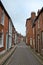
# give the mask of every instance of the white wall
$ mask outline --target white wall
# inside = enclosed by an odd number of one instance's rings
[[[15,45],[17,42],[17,34],[15,32]]]
[[[12,44],[12,24],[10,19],[9,21],[9,48],[11,48]]]

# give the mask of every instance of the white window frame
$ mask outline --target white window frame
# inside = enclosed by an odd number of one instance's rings
[[[12,36],[12,24],[10,18],[9,21],[9,35]]]
[[[4,46],[3,44],[4,42],[4,34],[2,32],[2,44],[0,44],[0,48]]]

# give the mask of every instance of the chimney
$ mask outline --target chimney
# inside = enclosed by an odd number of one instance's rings
[[[39,14],[40,10],[38,10],[37,14]]]
[[[32,21],[36,16],[36,13],[34,12],[31,13],[31,17]]]

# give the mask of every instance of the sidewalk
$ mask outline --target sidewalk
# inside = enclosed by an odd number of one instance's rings
[[[4,64],[9,58],[15,50],[17,46],[16,44],[15,46],[4,54],[0,59],[0,65],[4,65]]]
[[[42,65],[43,65],[43,56],[38,53],[33,49],[29,46],[29,47],[32,52],[32,53]]]

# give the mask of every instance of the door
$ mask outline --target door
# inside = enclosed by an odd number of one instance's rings
[[[6,50],[8,50],[9,46],[8,34],[7,32],[6,37]]]
[[[42,50],[43,48],[43,31],[42,33]]]
[[[32,38],[30,38],[30,44],[32,47]]]
[[[12,44],[12,38],[9,34],[9,50],[11,48]]]
[[[38,34],[38,40],[37,38],[38,42],[37,45],[38,43],[38,52],[40,52],[40,36]]]

